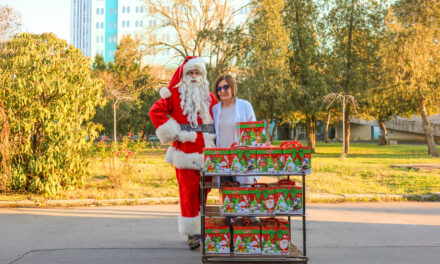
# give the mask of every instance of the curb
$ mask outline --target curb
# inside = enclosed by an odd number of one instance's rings
[[[15,201],[0,201],[0,208],[13,208],[36,207],[70,207],[93,206],[126,205],[142,205],[165,204],[179,204],[179,197],[166,197],[160,198],[154,197],[152,198],[138,198],[116,199],[107,199],[103,200],[93,199],[54,200],[40,201],[25,200]],[[308,202],[338,203],[343,202],[380,202],[403,201],[440,202],[440,193],[436,193],[429,195],[403,195],[381,194],[345,194],[341,195],[331,194],[309,193],[306,198]],[[208,198],[208,204],[212,204],[218,202],[219,199],[212,198]]]

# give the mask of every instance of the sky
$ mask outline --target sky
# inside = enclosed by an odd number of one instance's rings
[[[23,25],[22,31],[25,32],[36,33],[53,32],[60,38],[70,41],[70,10],[71,0],[0,0],[0,5],[8,5],[21,14]]]

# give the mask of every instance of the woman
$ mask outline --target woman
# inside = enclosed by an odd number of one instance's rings
[[[216,147],[223,148],[229,148],[236,138],[236,130],[235,126],[237,122],[256,121],[255,114],[251,104],[247,101],[237,97],[237,85],[235,80],[229,73],[218,77],[214,83],[215,90],[220,102],[213,106],[212,110],[216,135]],[[240,176],[234,177],[219,177],[221,182],[232,180],[236,180],[243,184],[252,184],[259,177],[254,177]]]

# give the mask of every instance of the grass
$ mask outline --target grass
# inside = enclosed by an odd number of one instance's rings
[[[440,170],[428,172],[391,168],[392,164],[431,163],[440,163],[439,159],[430,157],[427,153],[427,147],[423,145],[401,145],[383,146],[367,143],[351,143],[350,153],[345,159],[341,159],[342,143],[317,143],[316,153],[312,157],[312,174],[307,177],[308,192],[330,194],[397,194],[420,195],[436,193],[440,193]],[[108,161],[103,162],[97,157],[90,157],[90,177],[85,179],[84,187],[65,191],[54,199],[106,199],[129,198],[158,197],[178,197],[178,186],[175,176],[175,169],[164,162],[165,149],[147,149],[135,157],[131,173],[122,176],[121,186],[115,186],[108,178]],[[41,195],[21,193],[11,193],[9,194],[0,194],[0,201],[9,201],[26,200],[43,201],[48,199]],[[118,162],[116,166],[116,172],[124,165]],[[217,192],[212,192],[211,197],[216,196]]]

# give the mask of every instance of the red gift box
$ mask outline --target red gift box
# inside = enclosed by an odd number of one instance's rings
[[[261,227],[261,231],[262,253],[264,255],[288,255],[289,251],[290,241],[290,227],[284,223],[280,222],[277,218],[266,218]]]

